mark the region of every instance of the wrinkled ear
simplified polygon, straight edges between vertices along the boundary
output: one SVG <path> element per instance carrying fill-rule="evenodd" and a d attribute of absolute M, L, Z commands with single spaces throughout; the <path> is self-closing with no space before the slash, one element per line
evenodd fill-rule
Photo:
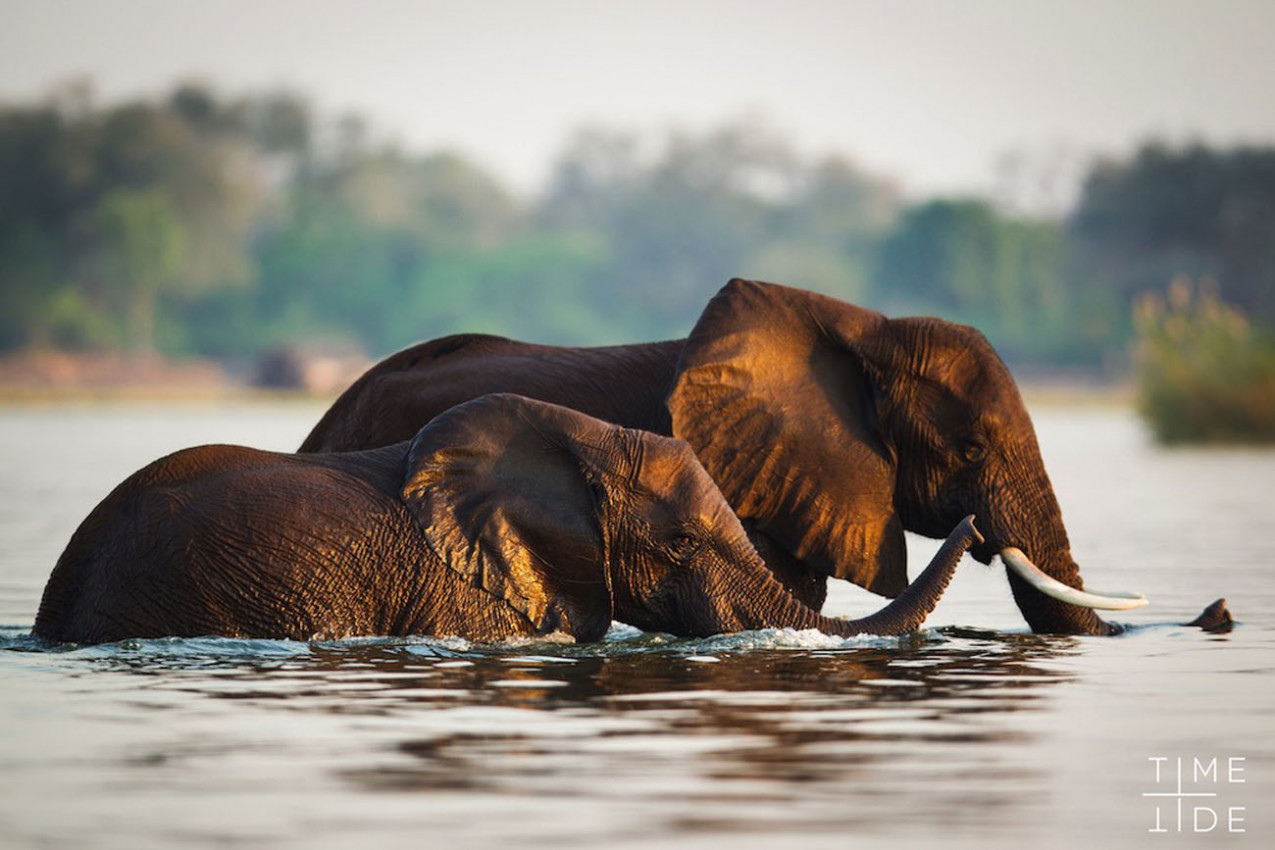
<path fill-rule="evenodd" d="M 582 641 L 601 639 L 610 625 L 612 608 L 599 502 L 574 449 L 578 440 L 602 439 L 603 423 L 564 408 L 512 395 L 489 395 L 453 408 L 435 418 L 418 432 L 408 453 L 402 497 L 431 548 L 448 566 L 527 617 L 539 633 L 563 631 Z"/>
<path fill-rule="evenodd" d="M 675 435 L 687 441 L 740 517 L 752 519 L 776 542 L 805 563 L 886 596 L 896 596 L 906 585 L 906 549 L 901 520 L 894 511 L 895 462 L 879 433 L 877 405 L 883 379 L 867 354 L 874 336 L 884 333 L 885 317 L 824 296 L 765 283 L 732 279 L 709 303 L 687 341 L 667 404 Z"/>

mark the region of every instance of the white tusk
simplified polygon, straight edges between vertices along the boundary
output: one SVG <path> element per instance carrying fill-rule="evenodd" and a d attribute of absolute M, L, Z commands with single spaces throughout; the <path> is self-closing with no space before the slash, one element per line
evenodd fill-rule
<path fill-rule="evenodd" d="M 1006 547 L 1000 551 L 1001 558 L 1007 566 L 1040 592 L 1057 599 L 1081 607 L 1110 610 L 1124 610 L 1140 607 L 1149 603 L 1146 597 L 1140 594 L 1119 592 L 1113 593 L 1087 592 L 1070 587 L 1043 573 L 1021 550 L 1014 547 Z"/>

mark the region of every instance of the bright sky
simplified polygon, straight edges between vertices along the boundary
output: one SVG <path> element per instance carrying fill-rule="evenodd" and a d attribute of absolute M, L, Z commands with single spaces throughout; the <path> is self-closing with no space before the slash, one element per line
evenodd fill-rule
<path fill-rule="evenodd" d="M 844 153 L 869 170 L 895 179 L 912 194 L 993 191 L 1006 152 L 1024 152 L 1035 173 L 1062 165 L 1062 183 L 1082 154 L 1127 152 L 1150 134 L 1174 140 L 1275 143 L 1275 3 L 1270 0 L 964 0 L 957 2 L 817 0 L 524 0 L 517 2 L 418 0 L 0 0 L 0 99 L 29 98 L 74 75 L 89 75 L 103 99 L 162 92 L 179 79 L 200 78 L 228 93 L 284 84 L 311 96 L 323 111 L 354 110 L 411 150 L 458 147 L 519 189 L 535 189 L 571 130 L 585 124 L 642 130 L 703 129 L 735 118 L 764 118 L 805 154 Z"/>

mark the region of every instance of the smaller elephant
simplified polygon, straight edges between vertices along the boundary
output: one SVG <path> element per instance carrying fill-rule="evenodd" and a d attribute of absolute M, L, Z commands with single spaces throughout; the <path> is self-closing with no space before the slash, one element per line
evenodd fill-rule
<path fill-rule="evenodd" d="M 644 629 L 694 636 L 762 627 L 816 628 L 832 634 L 897 634 L 917 629 L 933 608 L 965 550 L 982 540 L 969 518 L 959 524 L 923 575 L 887 607 L 861 621 L 825 618 L 793 598 L 765 567 L 737 518 L 685 442 L 602 422 L 582 413 L 515 395 L 483 396 L 435 417 L 409 442 L 354 453 L 291 455 L 220 445 L 188 449 L 158 460 L 128 478 L 100 503 L 75 532 L 48 581 L 34 628 L 36 638 L 93 644 L 135 637 L 215 635 L 299 639 L 361 635 L 453 635 L 479 641 L 562 632 L 582 641 L 601 639 L 614 618 Z"/>

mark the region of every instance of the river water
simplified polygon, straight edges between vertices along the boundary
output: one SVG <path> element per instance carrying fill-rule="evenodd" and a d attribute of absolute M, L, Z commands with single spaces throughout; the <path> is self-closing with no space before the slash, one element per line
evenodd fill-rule
<path fill-rule="evenodd" d="M 524 643 L 482 647 L 454 640 L 378 639 L 309 643 L 223 640 L 143 641 L 68 651 L 37 651 L 26 639 L 46 576 L 78 521 L 123 477 L 159 454 L 201 442 L 233 442 L 286 450 L 297 445 L 321 410 L 311 404 L 0 407 L 0 846 L 63 847 L 649 847 L 1275 846 L 1275 501 L 1275 452 L 1245 449 L 1165 450 L 1153 446 L 1131 413 L 1107 409 L 1035 410 L 1039 437 L 1086 580 L 1093 588 L 1142 590 L 1153 604 L 1117 618 L 1142 627 L 1114 640 L 1026 634 L 1000 570 L 966 561 L 923 634 L 902 639 L 834 639 L 816 633 L 756 632 L 685 642 L 616 625 L 600 644 Z M 1175 625 L 1225 594 L 1239 622 L 1233 634 L 1217 637 Z M 859 615 L 877 604 L 864 592 L 837 587 L 826 610 Z M 913 575 L 938 544 L 911 537 Z"/>

